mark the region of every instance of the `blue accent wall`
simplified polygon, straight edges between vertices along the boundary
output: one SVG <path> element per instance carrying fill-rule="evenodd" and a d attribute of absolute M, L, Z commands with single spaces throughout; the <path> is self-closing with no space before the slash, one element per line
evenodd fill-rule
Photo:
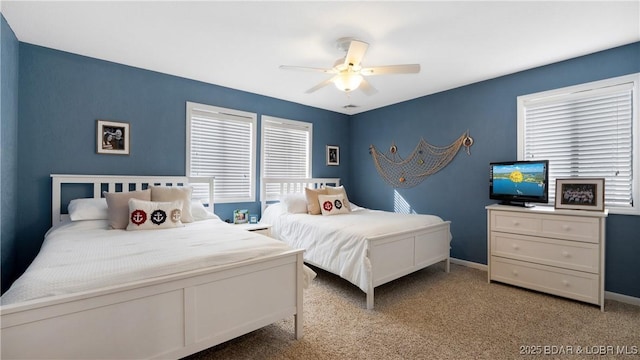
<path fill-rule="evenodd" d="M 346 148 L 348 143 L 348 117 L 342 114 L 214 85 L 50 49 L 20 42 L 19 117 L 19 141 L 18 193 L 22 194 L 18 208 L 17 233 L 22 240 L 17 244 L 16 270 L 20 275 L 39 250 L 44 234 L 51 224 L 50 217 L 51 173 L 74 174 L 163 175 L 185 175 L 186 123 L 186 102 L 189 101 L 252 112 L 267 115 L 313 123 L 313 176 L 329 176 L 340 177 L 348 184 L 348 158 L 338 167 L 325 165 L 325 144 L 335 144 Z M 129 156 L 96 154 L 96 119 L 129 122 L 131 139 Z M 259 202 L 236 204 L 216 204 L 216 213 L 223 219 L 231 219 L 233 210 L 237 208 L 247 209 L 252 213 L 259 213 Z M 257 157 L 259 166 L 260 148 Z"/>
<path fill-rule="evenodd" d="M 452 222 L 451 228 L 453 237 L 451 253 L 453 257 L 478 263 L 487 264 L 486 215 L 485 206 L 493 202 L 488 198 L 488 164 L 493 161 L 515 160 L 517 155 L 517 124 L 516 101 L 517 96 L 634 73 L 640 72 L 640 42 L 474 84 L 351 116 L 350 121 L 351 144 L 349 149 L 351 155 L 350 178 L 352 186 L 349 190 L 350 200 L 367 207 L 394 211 L 394 200 L 403 199 L 415 212 L 436 214 Z M 450 144 L 467 130 L 475 141 L 468 156 L 462 149 L 453 161 L 441 171 L 427 178 L 414 188 L 397 190 L 386 184 L 378 174 L 369 151 L 370 144 L 387 153 L 392 141 L 396 144 L 400 155 L 405 156 L 412 152 L 421 138 L 434 145 L 443 146 Z M 606 290 L 640 298 L 640 263 L 637 259 L 640 251 L 640 216 L 610 215 L 607 220 L 606 269 Z"/>
<path fill-rule="evenodd" d="M 313 177 L 341 177 L 352 201 L 371 208 L 394 210 L 400 202 L 416 212 L 437 214 L 452 222 L 452 257 L 485 264 L 487 259 L 485 207 L 488 203 L 488 162 L 516 158 L 516 96 L 632 73 L 640 72 L 640 42 L 586 56 L 458 88 L 360 114 L 349 116 L 276 99 L 19 42 L 2 17 L 2 85 L 2 288 L 6 288 L 8 276 L 19 276 L 39 251 L 43 235 L 50 225 L 50 173 L 182 175 L 185 169 L 185 102 L 190 101 L 313 123 Z M 468 130 L 475 141 L 468 155 L 461 150 L 451 164 L 414 188 L 395 191 L 379 177 L 369 153 L 370 144 L 385 152 L 393 141 L 402 156 L 410 153 L 421 138 L 434 145 L 446 146 Z M 640 216 L 611 215 L 607 221 L 606 290 L 640 298 L 640 242 L 637 235 L 640 231 Z M 130 122 L 132 139 L 130 156 L 96 155 L 95 128 L 97 119 Z M 259 212 L 259 203 L 217 204 L 216 213 L 226 220 L 235 208 L 245 208 L 254 213 Z M 328 143 L 341 146 L 341 166 L 325 166 L 325 147 Z"/>
<path fill-rule="evenodd" d="M 0 13 L 0 114 L 1 118 L 0 127 L 0 211 L 1 223 L 0 232 L 1 246 L 0 250 L 1 258 L 1 291 L 5 291 L 11 283 L 14 271 L 15 246 L 17 242 L 16 227 L 18 200 L 18 114 L 18 76 L 19 42 L 3 16 Z"/>

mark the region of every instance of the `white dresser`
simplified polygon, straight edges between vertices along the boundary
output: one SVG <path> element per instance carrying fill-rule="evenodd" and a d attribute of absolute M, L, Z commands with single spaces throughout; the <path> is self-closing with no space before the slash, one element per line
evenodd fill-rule
<path fill-rule="evenodd" d="M 560 210 L 542 206 L 530 208 L 500 205 L 487 205 L 488 237 L 488 281 L 497 281 L 590 303 L 599 305 L 604 312 L 605 227 L 607 212 L 572 210 Z"/>

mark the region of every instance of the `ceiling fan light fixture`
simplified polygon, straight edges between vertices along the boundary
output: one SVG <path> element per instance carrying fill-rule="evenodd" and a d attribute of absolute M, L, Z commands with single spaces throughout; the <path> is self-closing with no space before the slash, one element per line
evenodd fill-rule
<path fill-rule="evenodd" d="M 329 68 L 322 68 L 280 65 L 280 69 L 291 69 L 317 72 L 334 75 L 309 89 L 305 93 L 310 94 L 333 83 L 338 90 L 344 92 L 349 93 L 357 89 L 361 90 L 365 95 L 370 96 L 378 92 L 368 81 L 364 80 L 364 76 L 395 74 L 411 74 L 420 72 L 420 64 L 406 64 L 375 66 L 366 68 L 362 66 L 362 61 L 369 45 L 365 42 L 351 38 L 340 38 L 337 43 L 339 49 L 346 52 L 345 56 L 335 61 L 333 67 Z"/>
<path fill-rule="evenodd" d="M 349 92 L 354 90 L 358 88 L 363 80 L 362 74 L 346 72 L 337 76 L 334 81 L 335 87 L 344 92 Z"/>

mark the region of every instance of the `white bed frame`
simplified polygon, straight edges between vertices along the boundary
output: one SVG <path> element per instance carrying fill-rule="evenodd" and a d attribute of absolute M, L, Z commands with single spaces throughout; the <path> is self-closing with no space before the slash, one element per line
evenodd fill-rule
<path fill-rule="evenodd" d="M 444 221 L 443 223 L 416 230 L 392 233 L 376 237 L 368 238 L 367 249 L 372 270 L 371 279 L 366 295 L 366 309 L 374 309 L 374 288 L 381 285 L 416 271 L 442 261 L 445 261 L 445 272 L 450 272 L 450 221 Z M 261 182 L 261 199 L 263 211 L 270 204 L 277 201 L 285 194 L 304 192 L 304 188 L 319 188 L 326 185 L 335 186 L 340 186 L 340 178 L 310 178 L 298 179 L 276 178 L 263 178 Z M 321 264 L 310 261 L 304 260 L 310 264 L 330 272 L 332 271 Z M 268 186 L 270 191 L 266 192 Z"/>
<path fill-rule="evenodd" d="M 1 337 L 2 341 L 1 359 L 62 359 L 181 358 L 294 315 L 295 339 L 303 337 L 303 263 L 302 250 L 292 250 L 281 254 L 223 266 L 206 268 L 68 295 L 39 299 L 0 307 Z M 52 197 L 52 218 L 54 225 L 66 216 L 60 213 L 62 185 L 83 183 L 94 184 L 93 197 L 100 197 L 105 186 L 112 192 L 117 184 L 125 184 L 117 191 L 130 191 L 142 189 L 144 184 L 180 185 L 197 182 L 206 182 L 213 189 L 213 179 L 179 177 L 51 175 L 53 180 Z M 213 202 L 210 194 L 210 211 L 213 211 Z"/>

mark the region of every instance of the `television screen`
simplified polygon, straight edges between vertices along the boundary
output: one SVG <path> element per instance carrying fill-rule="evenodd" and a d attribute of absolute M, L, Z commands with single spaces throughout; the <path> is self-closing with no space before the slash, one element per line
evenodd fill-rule
<path fill-rule="evenodd" d="M 523 203 L 528 202 L 548 202 L 548 160 L 541 160 L 539 161 L 519 161 L 495 163 L 490 164 L 490 199 L 501 200 L 506 203 L 519 202 Z"/>

